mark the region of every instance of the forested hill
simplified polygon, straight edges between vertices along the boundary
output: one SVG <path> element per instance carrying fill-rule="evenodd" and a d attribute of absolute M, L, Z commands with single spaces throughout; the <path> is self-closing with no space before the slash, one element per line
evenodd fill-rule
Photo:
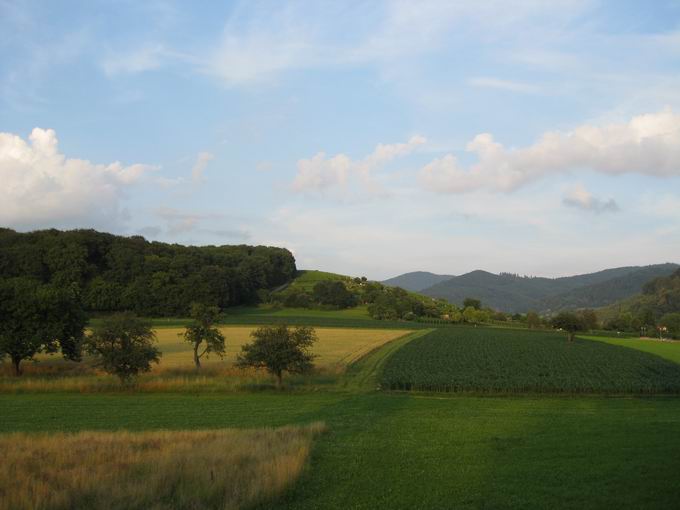
<path fill-rule="evenodd" d="M 626 300 L 614 304 L 600 311 L 603 317 L 610 318 L 630 313 L 633 318 L 640 318 L 645 323 L 651 323 L 667 314 L 680 313 L 680 268 L 669 276 L 656 278 L 648 282 L 643 286 L 642 293 Z"/>
<path fill-rule="evenodd" d="M 510 312 L 525 312 L 532 310 L 549 313 L 569 308 L 594 308 L 604 306 L 640 293 L 645 283 L 655 278 L 668 276 L 680 266 L 669 263 L 640 267 L 625 267 L 609 269 L 589 274 L 558 278 L 529 277 L 506 273 L 496 274 L 479 270 L 458 276 L 448 278 L 427 288 L 419 289 L 421 293 L 429 296 L 446 299 L 452 303 L 459 304 L 467 297 L 479 299 L 486 305 L 501 311 Z M 391 280 L 400 280 L 400 276 Z"/>
<path fill-rule="evenodd" d="M 147 241 L 142 236 L 125 237 L 88 230 L 63 231 L 49 230 L 21 233 L 8 229 L 0 229 L 0 278 L 24 277 L 58 285 L 76 284 L 80 288 L 85 310 L 96 312 L 131 310 L 146 316 L 165 316 L 186 314 L 191 303 L 198 302 L 225 307 L 257 302 L 259 290 L 276 287 L 291 280 L 296 274 L 295 260 L 290 251 L 282 248 L 258 246 L 187 246 Z"/>
<path fill-rule="evenodd" d="M 385 285 L 389 286 L 398 287 L 414 292 L 418 292 L 437 284 L 448 280 L 455 277 L 452 275 L 440 275 L 429 272 L 421 271 L 417 271 L 400 275 L 381 282 Z"/>

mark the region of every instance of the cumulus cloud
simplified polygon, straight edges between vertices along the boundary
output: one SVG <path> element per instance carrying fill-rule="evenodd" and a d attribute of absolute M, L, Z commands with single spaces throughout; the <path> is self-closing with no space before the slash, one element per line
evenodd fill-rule
<path fill-rule="evenodd" d="M 57 136 L 54 130 L 34 128 L 27 141 L 12 133 L 0 133 L 0 178 L 2 182 L 0 189 L 0 224 L 17 228 L 36 228 L 50 226 L 89 226 L 116 227 L 126 216 L 121 202 L 126 189 L 138 182 L 147 171 L 153 168 L 147 165 L 137 164 L 126 166 L 118 162 L 107 164 L 95 164 L 87 160 L 68 158 L 59 151 Z"/>
<path fill-rule="evenodd" d="M 479 161 L 467 168 L 461 165 L 455 156 L 449 154 L 433 161 L 421 169 L 420 176 L 423 186 L 435 192 L 460 193 L 482 189 L 501 191 L 511 191 L 551 174 L 582 170 L 589 170 L 610 175 L 633 173 L 662 177 L 680 176 L 680 116 L 667 109 L 656 113 L 651 113 L 633 117 L 629 122 L 602 126 L 582 125 L 570 132 L 546 132 L 534 145 L 517 149 L 508 149 L 494 140 L 490 133 L 479 134 L 467 145 L 466 150 L 477 155 Z"/>
<path fill-rule="evenodd" d="M 204 172 L 209 162 L 214 159 L 214 154 L 207 152 L 200 152 L 197 156 L 197 158 L 192 168 L 191 175 L 193 182 L 198 183 L 204 181 Z"/>
<path fill-rule="evenodd" d="M 580 209 L 586 211 L 596 213 L 614 212 L 619 211 L 619 207 L 615 200 L 610 198 L 606 200 L 600 199 L 594 196 L 582 186 L 577 186 L 566 195 L 563 200 L 564 205 Z"/>
<path fill-rule="evenodd" d="M 378 144 L 372 153 L 361 160 L 355 161 L 345 154 L 339 154 L 329 158 L 324 152 L 320 152 L 311 158 L 299 160 L 297 165 L 298 170 L 292 185 L 293 190 L 298 192 L 321 191 L 337 187 L 346 188 L 354 178 L 366 189 L 370 191 L 376 191 L 376 186 L 371 176 L 372 171 L 395 159 L 410 154 L 427 141 L 424 137 L 417 135 L 412 137 L 406 143 L 386 144 Z"/>

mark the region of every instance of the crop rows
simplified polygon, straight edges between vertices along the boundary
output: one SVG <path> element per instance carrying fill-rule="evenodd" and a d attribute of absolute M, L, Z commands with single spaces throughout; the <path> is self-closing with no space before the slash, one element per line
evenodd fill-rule
<path fill-rule="evenodd" d="M 381 377 L 381 385 L 384 389 L 425 391 L 511 393 L 580 393 L 635 394 L 680 393 L 680 365 L 647 353 L 599 342 L 578 339 L 572 343 L 567 342 L 566 336 L 557 333 L 475 328 L 452 328 L 436 330 L 405 345 L 388 359 Z"/>

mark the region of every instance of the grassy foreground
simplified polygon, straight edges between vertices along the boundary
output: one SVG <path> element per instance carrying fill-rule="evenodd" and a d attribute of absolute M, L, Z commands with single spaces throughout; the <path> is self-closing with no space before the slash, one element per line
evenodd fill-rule
<path fill-rule="evenodd" d="M 113 432 L 90 432 L 31 435 L 22 432 L 0 436 L 0 510 L 61 509 L 85 510 L 124 509 L 208 508 L 241 509 L 276 497 L 298 478 L 307 460 L 313 439 L 324 430 L 324 424 L 316 423 L 305 427 L 286 427 L 275 429 L 242 430 L 226 429 L 189 431 Z"/>
<path fill-rule="evenodd" d="M 39 431 L 200 429 L 231 427 L 249 428 L 325 421 L 329 430 L 314 446 L 310 467 L 277 504 L 277 508 L 350 508 L 354 509 L 481 508 L 674 508 L 680 493 L 680 419 L 680 400 L 673 398 L 519 398 L 431 397 L 406 394 L 320 392 L 303 394 L 159 395 L 0 395 L 1 431 Z"/>
<path fill-rule="evenodd" d="M 419 331 L 380 347 L 349 368 L 338 391 L 230 393 L 42 394 L 0 395 L 0 433 L 25 432 L 75 432 L 85 430 L 137 431 L 275 427 L 324 421 L 329 432 L 319 439 L 312 450 L 308 468 L 275 502 L 276 509 L 360 509 L 501 508 L 541 509 L 546 508 L 674 508 L 680 494 L 680 416 L 680 400 L 676 397 L 629 398 L 524 396 L 518 397 L 482 397 L 374 392 L 378 377 L 393 353 L 405 349 L 428 333 Z M 270 502 L 259 505 L 262 509 L 274 506 Z"/>

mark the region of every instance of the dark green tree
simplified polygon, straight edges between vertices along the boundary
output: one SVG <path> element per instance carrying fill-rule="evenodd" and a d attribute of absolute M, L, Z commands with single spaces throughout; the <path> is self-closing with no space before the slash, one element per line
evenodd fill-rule
<path fill-rule="evenodd" d="M 104 320 L 85 341 L 87 351 L 97 359 L 97 364 L 105 371 L 120 378 L 122 384 L 129 382 L 140 373 L 151 371 L 151 363 L 159 363 L 161 354 L 155 345 L 156 339 L 150 324 L 138 318 L 131 311 L 112 315 Z"/>
<path fill-rule="evenodd" d="M 203 356 L 209 357 L 213 353 L 222 359 L 225 353 L 225 337 L 215 325 L 219 316 L 219 308 L 198 303 L 192 304 L 190 315 L 193 320 L 186 328 L 183 334 L 184 339 L 192 345 L 194 362 L 197 370 L 201 367 L 200 361 Z"/>
<path fill-rule="evenodd" d="M 680 313 L 667 313 L 660 319 L 659 323 L 661 326 L 666 328 L 667 333 L 673 338 L 680 338 Z"/>
<path fill-rule="evenodd" d="M 0 282 L 0 359 L 6 356 L 10 358 L 17 377 L 22 374 L 21 361 L 33 359 L 37 353 L 53 353 L 60 350 L 64 358 L 76 361 L 80 360 L 83 335 L 86 318 L 83 312 L 77 287 L 69 285 L 62 288 L 50 285 L 43 285 L 34 280 L 26 278 L 12 278 Z"/>
<path fill-rule="evenodd" d="M 481 309 L 482 305 L 481 301 L 479 299 L 469 298 L 465 298 L 463 302 L 463 308 L 469 308 L 469 307 L 473 308 L 477 310 Z"/>
<path fill-rule="evenodd" d="M 285 325 L 261 327 L 252 332 L 253 342 L 242 346 L 242 350 L 237 359 L 237 366 L 242 368 L 249 367 L 264 368 L 277 378 L 277 387 L 282 387 L 282 378 L 284 372 L 301 374 L 310 371 L 313 367 L 313 360 L 316 356 L 311 353 L 310 349 L 317 339 L 314 329 L 310 327 L 298 327 L 294 329 L 290 329 Z"/>
<path fill-rule="evenodd" d="M 569 342 L 573 342 L 576 332 L 585 331 L 587 328 L 582 316 L 573 312 L 565 311 L 560 313 L 552 319 L 552 324 L 554 328 L 563 330 L 567 332 Z"/>
<path fill-rule="evenodd" d="M 539 328 L 541 324 L 541 320 L 539 316 L 536 312 L 532 311 L 528 311 L 526 315 L 526 321 L 527 327 L 531 329 L 538 328 Z"/>

